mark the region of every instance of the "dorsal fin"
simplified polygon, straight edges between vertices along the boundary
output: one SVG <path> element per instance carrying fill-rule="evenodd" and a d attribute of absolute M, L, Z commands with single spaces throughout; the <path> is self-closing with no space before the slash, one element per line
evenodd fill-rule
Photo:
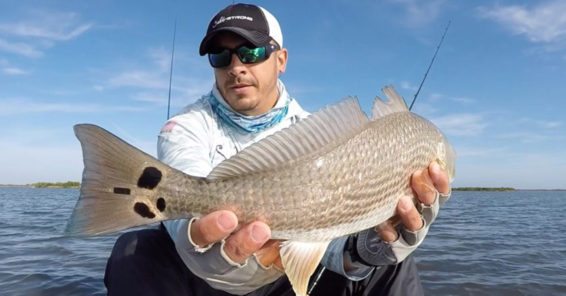
<path fill-rule="evenodd" d="M 291 126 L 275 133 L 244 149 L 232 157 L 220 163 L 208 176 L 208 180 L 222 179 L 275 168 L 306 155 L 313 153 L 331 144 L 336 144 L 354 135 L 363 129 L 369 120 L 360 107 L 356 98 L 350 97 L 336 104 L 325 108 L 313 114 Z"/>
<path fill-rule="evenodd" d="M 388 101 L 384 101 L 378 96 L 376 96 L 373 106 L 372 111 L 372 120 L 382 117 L 386 115 L 398 112 L 405 112 L 409 111 L 409 110 L 403 98 L 394 90 L 393 86 L 389 85 L 384 87 L 382 91 L 385 95 Z"/>

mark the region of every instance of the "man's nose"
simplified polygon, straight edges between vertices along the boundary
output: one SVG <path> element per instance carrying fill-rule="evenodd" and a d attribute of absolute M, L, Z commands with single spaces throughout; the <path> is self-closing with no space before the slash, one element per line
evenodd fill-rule
<path fill-rule="evenodd" d="M 247 68 L 244 63 L 242 63 L 236 53 L 232 53 L 231 61 L 229 65 L 228 64 L 228 69 L 230 73 L 230 74 L 235 75 L 242 74 L 240 73 L 246 72 Z"/>

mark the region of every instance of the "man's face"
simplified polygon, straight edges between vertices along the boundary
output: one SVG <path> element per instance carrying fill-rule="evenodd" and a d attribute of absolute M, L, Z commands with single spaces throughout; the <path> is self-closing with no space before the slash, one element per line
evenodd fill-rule
<path fill-rule="evenodd" d="M 286 70 L 287 52 L 285 48 L 272 53 L 267 60 L 258 63 L 250 64 L 243 64 L 235 54 L 232 54 L 232 58 L 231 62 L 228 66 L 221 68 L 214 68 L 216 83 L 218 89 L 228 104 L 237 112 L 250 116 L 263 114 L 267 112 L 276 104 L 278 96 L 277 83 L 278 75 Z M 214 48 L 222 48 L 233 49 L 249 43 L 238 35 L 228 32 L 222 32 L 217 35 L 213 41 Z"/>

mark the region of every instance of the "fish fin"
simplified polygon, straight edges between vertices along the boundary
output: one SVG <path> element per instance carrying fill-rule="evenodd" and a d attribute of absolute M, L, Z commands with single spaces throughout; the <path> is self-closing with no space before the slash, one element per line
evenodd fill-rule
<path fill-rule="evenodd" d="M 305 242 L 287 241 L 282 244 L 280 251 L 281 259 L 284 270 L 291 284 L 293 289 L 297 296 L 306 296 L 309 280 L 319 264 L 330 242 L 329 241 L 321 242 Z"/>
<path fill-rule="evenodd" d="M 236 176 L 273 169 L 306 155 L 314 153 L 333 144 L 338 144 L 362 130 L 369 121 L 367 117 L 360 107 L 357 98 L 350 97 L 337 104 L 325 108 L 311 115 L 291 126 L 275 133 L 247 147 L 240 152 L 216 166 L 206 178 L 210 180 L 224 179 Z"/>
<path fill-rule="evenodd" d="M 390 84 L 389 86 L 385 86 L 382 90 L 386 97 L 388 101 L 383 101 L 380 97 L 376 96 L 372 109 L 372 120 L 374 120 L 392 113 L 403 112 L 408 112 L 409 110 L 404 100 L 395 90 Z"/>
<path fill-rule="evenodd" d="M 163 212 L 165 204 L 163 200 L 158 201 L 159 197 L 155 196 L 160 182 L 173 173 L 173 169 L 160 162 L 151 156 L 125 142 L 121 139 L 96 125 L 82 124 L 74 126 L 75 133 L 81 144 L 83 153 L 84 167 L 80 191 L 80 196 L 66 229 L 67 235 L 92 235 L 108 233 L 135 226 L 148 224 L 166 219 Z"/>

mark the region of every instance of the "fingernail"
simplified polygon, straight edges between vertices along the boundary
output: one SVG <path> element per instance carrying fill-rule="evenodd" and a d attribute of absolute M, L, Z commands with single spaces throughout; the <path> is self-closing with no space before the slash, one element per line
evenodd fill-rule
<path fill-rule="evenodd" d="M 268 230 L 267 232 L 266 229 L 257 225 L 253 225 L 255 226 L 252 226 L 251 234 L 252 238 L 255 242 L 262 242 L 260 243 L 266 242 L 269 238 L 270 234 Z"/>
<path fill-rule="evenodd" d="M 219 225 L 226 230 L 230 230 L 234 229 L 237 225 L 237 220 L 236 222 L 232 215 L 225 213 L 224 213 L 219 216 L 218 221 Z"/>

